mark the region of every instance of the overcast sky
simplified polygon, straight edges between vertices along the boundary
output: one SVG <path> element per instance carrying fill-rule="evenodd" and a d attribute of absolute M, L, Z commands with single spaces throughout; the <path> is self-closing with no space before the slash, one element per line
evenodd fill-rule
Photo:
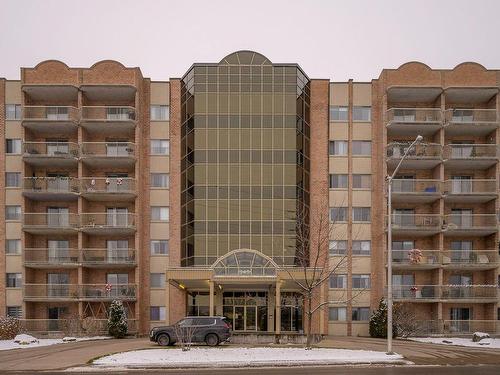
<path fill-rule="evenodd" d="M 140 66 L 144 76 L 160 81 L 182 76 L 193 62 L 216 62 L 229 53 L 243 48 L 261 52 L 273 62 L 298 63 L 311 78 L 329 78 L 335 81 L 344 81 L 350 78 L 359 81 L 367 81 L 378 77 L 382 68 L 395 68 L 407 61 L 416 60 L 424 62 L 434 68 L 452 68 L 463 61 L 475 61 L 491 69 L 500 69 L 500 33 L 499 28 L 500 0 L 383 0 L 377 1 L 329 0 L 185 0 L 179 1 L 137 0 L 0 0 L 0 77 L 19 80 L 19 66 L 30 67 L 45 59 L 59 59 L 71 66 L 85 67 L 103 59 L 115 59 L 128 66 Z"/>

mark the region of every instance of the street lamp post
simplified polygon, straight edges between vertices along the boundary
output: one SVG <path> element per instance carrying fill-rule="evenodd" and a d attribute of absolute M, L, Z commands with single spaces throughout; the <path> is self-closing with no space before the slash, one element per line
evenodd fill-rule
<path fill-rule="evenodd" d="M 393 354 L 392 348 L 393 334 L 393 301 L 392 278 L 392 184 L 393 180 L 401 166 L 404 160 L 412 149 L 424 139 L 419 134 L 414 141 L 410 145 L 405 152 L 392 174 L 393 175 L 387 177 L 388 213 L 387 247 L 387 354 Z"/>

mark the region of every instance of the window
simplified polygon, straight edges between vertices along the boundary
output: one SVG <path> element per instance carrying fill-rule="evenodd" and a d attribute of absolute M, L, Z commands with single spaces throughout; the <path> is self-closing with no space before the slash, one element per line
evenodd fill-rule
<path fill-rule="evenodd" d="M 329 153 L 330 155 L 341 156 L 346 156 L 348 153 L 348 142 L 346 141 L 330 141 L 329 144 Z"/>
<path fill-rule="evenodd" d="M 152 255 L 168 255 L 169 253 L 169 244 L 168 240 L 151 240 L 150 244 L 151 254 Z"/>
<path fill-rule="evenodd" d="M 5 175 L 6 187 L 20 187 L 21 183 L 21 173 L 19 172 L 6 172 Z"/>
<path fill-rule="evenodd" d="M 333 240 L 329 241 L 329 254 L 332 255 L 345 255 L 347 250 L 347 241 L 345 240 Z"/>
<path fill-rule="evenodd" d="M 370 211 L 370 207 L 353 207 L 352 212 L 352 217 L 353 221 L 358 222 L 370 222 L 371 218 L 369 217 L 371 216 Z"/>
<path fill-rule="evenodd" d="M 352 154 L 355 156 L 371 156 L 371 141 L 353 141 L 352 144 Z"/>
<path fill-rule="evenodd" d="M 21 119 L 21 105 L 17 104 L 7 104 L 5 105 L 6 115 L 6 120 L 16 120 Z"/>
<path fill-rule="evenodd" d="M 346 308 L 344 307 L 330 307 L 329 310 L 329 321 L 346 321 Z"/>
<path fill-rule="evenodd" d="M 152 206 L 151 209 L 151 220 L 154 221 L 169 221 L 169 207 Z"/>
<path fill-rule="evenodd" d="M 169 188 L 169 174 L 165 173 L 151 173 L 150 176 L 150 183 L 151 187 L 156 188 Z"/>
<path fill-rule="evenodd" d="M 21 206 L 17 205 L 9 205 L 5 206 L 5 219 L 8 220 L 20 220 L 21 218 Z"/>
<path fill-rule="evenodd" d="M 370 255 L 371 249 L 371 241 L 367 240 L 354 240 L 352 244 L 352 251 L 353 255 Z"/>
<path fill-rule="evenodd" d="M 348 121 L 348 107 L 346 106 L 330 106 L 330 121 Z"/>
<path fill-rule="evenodd" d="M 354 189 L 371 189 L 371 175 L 367 174 L 353 174 L 352 179 L 352 184 Z"/>
<path fill-rule="evenodd" d="M 9 154 L 21 154 L 21 139 L 6 139 L 6 153 Z"/>
<path fill-rule="evenodd" d="M 347 212 L 348 208 L 346 207 L 332 207 L 334 208 L 330 208 L 330 220 L 333 222 L 343 222 L 347 221 Z"/>
<path fill-rule="evenodd" d="M 371 121 L 371 107 L 367 106 L 354 106 L 353 109 L 353 121 L 367 122 Z"/>
<path fill-rule="evenodd" d="M 358 274 L 356 275 L 352 275 L 352 288 L 355 289 L 369 289 L 370 287 L 370 275 L 364 274 Z"/>
<path fill-rule="evenodd" d="M 150 287 L 153 288 L 164 288 L 165 286 L 165 274 L 163 273 L 151 273 L 150 276 Z"/>
<path fill-rule="evenodd" d="M 347 189 L 348 187 L 348 175 L 346 174 L 331 174 L 329 175 L 330 179 L 329 187 L 333 189 Z"/>
<path fill-rule="evenodd" d="M 151 121 L 168 121 L 169 119 L 169 106 L 167 105 L 151 105 L 150 110 L 150 117 Z"/>
<path fill-rule="evenodd" d="M 370 317 L 370 311 L 369 307 L 353 307 L 352 310 L 352 321 L 369 321 Z"/>
<path fill-rule="evenodd" d="M 151 140 L 151 154 L 154 155 L 169 155 L 169 140 L 164 140 L 154 139 L 156 140 Z"/>
<path fill-rule="evenodd" d="M 20 319 L 22 318 L 22 307 L 20 306 L 7 306 L 6 311 L 6 315 L 12 317 Z"/>
<path fill-rule="evenodd" d="M 21 254 L 21 240 L 19 239 L 7 239 L 6 242 L 6 254 Z"/>
<path fill-rule="evenodd" d="M 330 276 L 329 285 L 331 289 L 343 289 L 347 288 L 347 275 L 343 274 L 337 274 Z"/>
<path fill-rule="evenodd" d="M 7 273 L 6 276 L 6 287 L 15 288 L 20 288 L 22 285 L 22 274 L 20 273 Z"/>
<path fill-rule="evenodd" d="M 153 321 L 162 321 L 166 320 L 166 307 L 164 306 L 151 306 L 150 309 L 150 320 Z"/>

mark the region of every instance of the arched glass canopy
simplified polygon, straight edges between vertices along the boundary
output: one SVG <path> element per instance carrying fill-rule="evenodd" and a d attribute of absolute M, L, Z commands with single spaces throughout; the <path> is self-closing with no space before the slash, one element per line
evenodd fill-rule
<path fill-rule="evenodd" d="M 249 277 L 277 276 L 277 266 L 272 259 L 257 251 L 248 249 L 241 249 L 239 250 L 235 250 L 219 258 L 212 266 L 215 276 L 241 276 Z"/>
<path fill-rule="evenodd" d="M 244 50 L 242 51 L 238 51 L 230 54 L 225 57 L 221 60 L 219 64 L 236 65 L 271 65 L 271 62 L 263 55 L 259 53 L 252 51 L 248 51 Z"/>

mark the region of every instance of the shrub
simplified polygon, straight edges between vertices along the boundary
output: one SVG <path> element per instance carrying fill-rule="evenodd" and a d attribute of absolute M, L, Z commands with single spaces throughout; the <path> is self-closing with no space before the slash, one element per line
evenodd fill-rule
<path fill-rule="evenodd" d="M 371 337 L 378 338 L 387 338 L 387 304 L 382 298 L 379 303 L 378 309 L 374 311 L 370 318 L 369 327 L 369 332 Z M 397 335 L 397 327 L 393 322 L 393 337 L 395 338 Z"/>
<path fill-rule="evenodd" d="M 108 331 L 110 335 L 116 338 L 123 338 L 127 333 L 128 328 L 125 310 L 121 301 L 116 300 L 111 303 L 108 320 Z"/>
<path fill-rule="evenodd" d="M 17 335 L 21 332 L 22 328 L 21 321 L 16 318 L 8 316 L 4 317 L 0 317 L 0 340 L 10 340 L 14 339 L 16 335 Z"/>

